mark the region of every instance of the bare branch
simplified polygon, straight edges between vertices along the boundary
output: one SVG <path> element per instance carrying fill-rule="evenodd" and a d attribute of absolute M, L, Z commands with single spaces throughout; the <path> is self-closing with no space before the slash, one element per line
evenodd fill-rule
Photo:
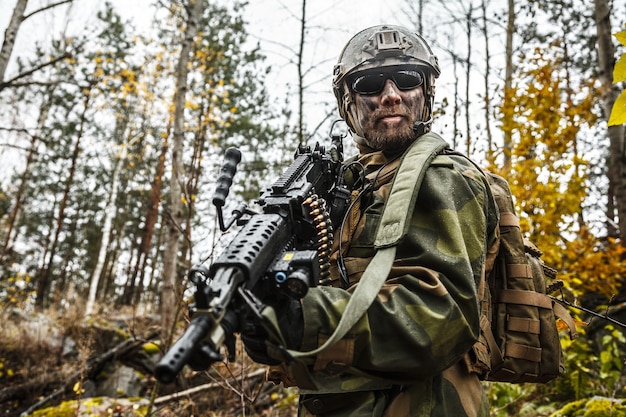
<path fill-rule="evenodd" d="M 62 60 L 70 57 L 71 53 L 67 52 L 55 58 L 54 58 L 47 62 L 41 64 L 28 70 L 17 75 L 11 79 L 0 83 L 0 91 L 11 85 L 14 82 L 19 79 L 24 78 L 48 66 L 53 65 Z"/>
<path fill-rule="evenodd" d="M 72 0 L 63 0 L 56 3 L 51 4 L 39 9 L 34 11 L 29 14 L 24 16 L 22 20 L 23 21 L 31 17 L 36 14 L 44 11 L 61 5 L 66 3 L 70 3 L 74 1 Z"/>
<path fill-rule="evenodd" d="M 181 399 L 186 397 L 192 394 L 216 388 L 224 388 L 223 384 L 219 382 L 214 382 L 212 383 L 206 384 L 198 386 L 182 391 L 177 392 L 173 394 L 161 397 L 155 399 L 154 404 L 157 405 Z M 251 379 L 265 375 L 267 369 L 261 368 L 257 370 L 246 375 L 246 379 Z"/>

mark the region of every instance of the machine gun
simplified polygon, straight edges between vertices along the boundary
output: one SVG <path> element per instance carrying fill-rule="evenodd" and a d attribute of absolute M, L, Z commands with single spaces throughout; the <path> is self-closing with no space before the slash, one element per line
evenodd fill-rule
<path fill-rule="evenodd" d="M 295 154 L 294 161 L 274 183 L 263 191 L 257 202 L 263 211 L 259 214 L 242 205 L 234 210 L 229 221 L 225 222 L 222 210 L 242 154 L 237 149 L 229 148 L 225 154 L 225 160 L 212 202 L 217 210 L 220 229 L 224 232 L 236 222 L 243 226 L 221 255 L 209 267 L 198 265 L 189 270 L 189 279 L 195 286 L 194 302 L 189 309 L 191 320 L 185 332 L 162 358 L 155 368 L 155 376 L 161 382 L 170 383 L 187 363 L 194 370 L 207 369 L 212 363 L 223 360 L 222 345 L 227 347 L 229 361 L 234 359 L 234 327 L 229 313 L 242 314 L 244 309 L 258 317 L 265 306 L 264 300 L 277 294 L 298 299 L 305 296 L 309 289 L 328 278 L 329 258 L 333 235 L 333 223 L 338 223 L 351 194 L 343 184 L 342 159 L 342 140 L 345 135 L 333 135 L 331 127 L 332 146 L 328 151 L 317 143 L 314 149 L 300 144 Z"/>

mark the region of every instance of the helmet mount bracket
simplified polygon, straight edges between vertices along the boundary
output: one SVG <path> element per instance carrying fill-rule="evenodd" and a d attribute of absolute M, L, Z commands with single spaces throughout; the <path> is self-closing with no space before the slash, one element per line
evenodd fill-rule
<path fill-rule="evenodd" d="M 364 47 L 364 52 L 370 52 L 377 59 L 383 59 L 387 57 L 395 56 L 404 54 L 404 50 L 407 49 L 405 45 L 403 45 L 406 41 L 404 36 L 397 30 L 384 30 L 376 33 L 372 37 L 370 45 L 374 47 L 370 51 L 368 47 Z"/>

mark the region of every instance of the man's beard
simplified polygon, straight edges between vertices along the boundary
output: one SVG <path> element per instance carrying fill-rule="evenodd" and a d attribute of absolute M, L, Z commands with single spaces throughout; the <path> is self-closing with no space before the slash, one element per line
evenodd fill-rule
<path fill-rule="evenodd" d="M 388 128 L 383 130 L 381 128 L 370 131 L 366 138 L 368 145 L 375 150 L 382 150 L 390 154 L 400 152 L 406 150 L 410 144 L 414 142 L 415 138 L 415 133 L 412 128 L 412 126 L 393 129 Z"/>

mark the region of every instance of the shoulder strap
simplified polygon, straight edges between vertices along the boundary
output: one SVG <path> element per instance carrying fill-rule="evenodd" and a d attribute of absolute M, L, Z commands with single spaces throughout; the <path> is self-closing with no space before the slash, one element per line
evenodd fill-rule
<path fill-rule="evenodd" d="M 424 178 L 427 168 L 435 157 L 449 146 L 437 133 L 429 132 L 422 136 L 411 145 L 404 156 L 394 179 L 390 193 L 385 205 L 378 228 L 375 243 L 376 248 L 378 249 L 398 244 L 406 235 L 409 229 L 409 220 L 414 208 L 418 193 Z"/>
<path fill-rule="evenodd" d="M 356 287 L 334 332 L 322 346 L 309 352 L 288 351 L 295 358 L 317 355 L 342 339 L 345 335 L 365 313 L 377 295 L 386 279 L 395 259 L 397 243 L 408 233 L 409 223 L 408 219 L 411 215 L 427 168 L 435 157 L 449 145 L 437 134 L 430 132 L 423 135 L 409 147 L 402 160 L 394 179 L 377 232 L 375 243 L 377 250 Z"/>

